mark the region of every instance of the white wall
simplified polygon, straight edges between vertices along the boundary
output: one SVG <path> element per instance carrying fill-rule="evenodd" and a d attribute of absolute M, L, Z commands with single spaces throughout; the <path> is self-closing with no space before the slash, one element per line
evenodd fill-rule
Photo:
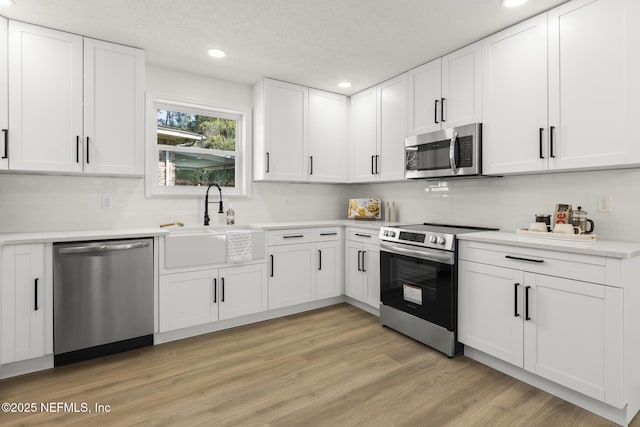
<path fill-rule="evenodd" d="M 432 191 L 432 186 L 438 187 L 438 182 L 422 180 L 411 182 L 353 186 L 351 192 L 354 197 L 376 196 L 385 201 L 395 201 L 399 207 L 399 221 L 409 223 L 430 222 L 497 227 L 506 231 L 514 231 L 518 228 L 527 226 L 538 213 L 553 214 L 556 203 L 570 203 L 575 208 L 580 205 L 595 223 L 596 233 L 600 239 L 615 240 L 640 240 L 640 229 L 636 217 L 640 212 L 640 169 L 564 173 L 458 180 L 447 181 L 448 191 Z M 597 213 L 597 196 L 606 194 L 612 196 L 612 213 Z"/>
<path fill-rule="evenodd" d="M 106 229 L 156 226 L 161 223 L 182 220 L 189 224 L 202 224 L 204 209 L 204 188 L 202 197 L 169 198 L 145 197 L 144 180 L 140 178 L 118 178 L 38 175 L 3 173 L 0 177 L 0 233 L 17 232 Z M 231 204 L 236 211 L 236 223 L 251 223 L 303 219 L 331 219 L 344 217 L 346 209 L 346 186 L 309 184 L 252 183 L 251 199 L 232 199 Z M 147 89 L 153 96 L 223 107 L 252 108 L 252 90 L 250 86 L 198 76 L 147 65 L 146 82 Z M 102 196 L 111 197 L 112 209 L 108 210 L 102 209 Z M 224 222 L 224 218 L 212 213 L 212 223 Z M 216 212 L 217 205 L 211 204 L 210 211 Z M 225 199 L 225 210 L 230 200 Z M 217 201 L 217 193 L 212 199 Z"/>

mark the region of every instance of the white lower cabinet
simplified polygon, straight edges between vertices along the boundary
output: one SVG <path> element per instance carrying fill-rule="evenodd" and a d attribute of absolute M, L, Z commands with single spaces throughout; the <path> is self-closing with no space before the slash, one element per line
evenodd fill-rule
<path fill-rule="evenodd" d="M 266 271 L 266 264 L 255 264 L 234 267 L 161 275 L 160 280 L 159 310 L 160 316 L 160 332 L 164 332 L 255 313 L 267 310 Z"/>
<path fill-rule="evenodd" d="M 585 395 L 619 408 L 623 406 L 622 392 L 623 342 L 623 289 L 599 283 L 591 283 L 567 277 L 566 271 L 579 268 L 583 263 L 604 271 L 604 265 L 594 267 L 591 259 L 573 255 L 574 259 L 560 259 L 534 253 L 511 255 L 514 248 L 506 247 L 506 252 L 476 249 L 461 252 L 462 259 L 459 263 L 459 341 L 468 346 Z"/>
<path fill-rule="evenodd" d="M 321 228 L 287 229 L 268 231 L 269 277 L 269 309 L 281 308 L 342 295 L 343 291 L 343 274 L 342 227 L 325 227 Z"/>
<path fill-rule="evenodd" d="M 379 262 L 380 250 L 376 231 L 365 229 L 348 228 L 346 235 L 345 250 L 346 254 L 345 277 L 345 294 L 352 298 L 372 306 L 378 309 L 380 301 L 380 266 Z"/>
<path fill-rule="evenodd" d="M 36 358 L 53 353 L 53 346 L 52 285 L 50 268 L 45 268 L 53 264 L 44 244 L 24 244 L 22 245 L 10 245 L 2 247 L 2 259 L 0 283 L 1 287 L 1 355 L 1 363 L 3 364 Z"/>
<path fill-rule="evenodd" d="M 315 263 L 314 245 L 310 243 L 301 243 L 269 247 L 270 267 L 268 283 L 269 289 L 269 309 L 279 308 L 309 302 L 314 298 L 313 291 L 314 280 L 313 267 Z"/>

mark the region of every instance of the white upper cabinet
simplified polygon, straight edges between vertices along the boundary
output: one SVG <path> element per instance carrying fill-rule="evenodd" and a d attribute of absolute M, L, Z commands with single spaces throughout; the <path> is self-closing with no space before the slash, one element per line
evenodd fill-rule
<path fill-rule="evenodd" d="M 143 175 L 144 171 L 144 54 L 142 50 L 84 38 L 84 151 L 85 172 L 107 174 Z"/>
<path fill-rule="evenodd" d="M 345 96 L 317 90 L 309 89 L 309 95 L 308 99 L 309 107 L 309 167 L 308 171 L 309 181 L 328 182 L 346 182 L 347 176 L 346 120 L 347 110 L 347 100 Z"/>
<path fill-rule="evenodd" d="M 640 163 L 639 130 L 635 123 L 640 112 L 637 100 L 640 95 L 640 87 L 633 77 L 640 74 L 640 33 L 634 20 L 640 13 L 640 4 L 632 0 L 575 0 L 483 40 L 484 76 L 483 173 L 498 174 L 554 170 L 596 169 Z"/>
<path fill-rule="evenodd" d="M 10 168 L 14 170 L 65 172 L 82 172 L 82 152 L 83 121 L 82 114 L 83 39 L 79 36 L 10 20 L 9 25 L 9 108 L 10 112 L 9 131 Z"/>
<path fill-rule="evenodd" d="M 3 135 L 0 135 L 0 170 L 4 170 L 8 169 L 8 82 L 7 48 L 8 40 L 8 21 L 4 18 L 0 16 L 0 131 Z"/>
<path fill-rule="evenodd" d="M 408 135 L 414 135 L 482 121 L 482 63 L 481 59 L 482 51 L 480 42 L 468 46 L 409 71 L 408 76 Z"/>
<path fill-rule="evenodd" d="M 442 60 L 439 58 L 414 69 L 408 72 L 408 98 L 409 102 L 408 111 L 408 134 L 414 135 L 439 130 L 441 129 L 440 118 L 441 113 L 440 104 L 442 96 L 441 82 Z"/>
<path fill-rule="evenodd" d="M 374 164 L 377 151 L 377 94 L 375 86 L 351 97 L 351 134 L 352 138 L 350 159 L 351 161 L 350 178 L 352 182 L 364 182 L 374 180 L 375 176 Z"/>
<path fill-rule="evenodd" d="M 60 172 L 79 172 L 115 175 L 142 175 L 144 166 L 144 54 L 141 50 L 84 38 L 79 36 L 10 20 L 9 27 L 9 149 L 10 155 L 9 170 Z"/>
<path fill-rule="evenodd" d="M 357 94 L 351 98 L 351 121 L 352 131 L 351 174 L 350 178 L 351 182 L 370 182 L 379 180 L 390 181 L 404 180 L 404 140 L 406 136 L 407 106 L 407 73 L 399 76 Z"/>
<path fill-rule="evenodd" d="M 301 181 L 306 179 L 306 162 L 308 158 L 307 145 L 308 99 L 308 88 L 301 86 L 263 78 L 256 86 L 254 92 L 255 99 L 254 106 L 256 110 L 256 118 L 254 145 L 254 179 L 281 181 Z"/>
<path fill-rule="evenodd" d="M 346 97 L 326 92 L 318 91 L 301 86 L 264 78 L 254 86 L 254 180 L 302 182 L 312 181 L 319 182 L 343 182 L 346 178 L 346 152 L 344 144 L 346 137 Z"/>
<path fill-rule="evenodd" d="M 404 142 L 406 135 L 407 107 L 407 74 L 405 73 L 377 86 L 378 116 L 378 152 L 374 160 L 374 170 L 379 180 L 386 181 L 404 180 Z"/>
<path fill-rule="evenodd" d="M 548 131 L 547 104 L 547 15 L 541 15 L 492 36 L 484 40 L 483 45 L 484 82 L 483 87 L 483 173 L 495 174 L 525 171 L 539 171 L 547 168 L 547 148 L 545 143 Z"/>
<path fill-rule="evenodd" d="M 628 159 L 631 149 L 637 151 L 637 138 L 632 138 L 630 132 L 637 134 L 637 117 L 629 114 L 630 103 L 637 103 L 640 92 L 637 83 L 639 41 L 636 30 L 638 14 L 632 15 L 630 8 L 638 9 L 637 0 L 577 0 L 549 11 L 549 124 L 554 127 L 553 135 L 553 156 L 549 155 L 551 169 L 565 169 L 619 165 L 640 161 L 638 157 Z"/>

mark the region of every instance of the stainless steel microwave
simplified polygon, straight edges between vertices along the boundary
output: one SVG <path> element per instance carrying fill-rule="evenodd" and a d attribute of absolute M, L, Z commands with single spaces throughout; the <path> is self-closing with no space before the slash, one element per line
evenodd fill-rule
<path fill-rule="evenodd" d="M 408 137 L 405 138 L 405 178 L 410 179 L 472 176 L 482 175 L 481 169 L 482 127 L 481 123 L 477 123 Z"/>

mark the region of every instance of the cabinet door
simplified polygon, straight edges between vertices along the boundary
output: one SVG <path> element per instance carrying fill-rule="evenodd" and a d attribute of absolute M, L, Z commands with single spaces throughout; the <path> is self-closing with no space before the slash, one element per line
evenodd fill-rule
<path fill-rule="evenodd" d="M 482 44 L 483 74 L 483 172 L 487 174 L 497 174 L 546 170 L 548 154 L 547 149 L 548 128 L 547 113 L 547 16 L 543 14 L 485 39 Z"/>
<path fill-rule="evenodd" d="M 404 161 L 405 157 L 404 150 L 406 133 L 407 113 L 407 73 L 380 84 L 377 88 L 378 94 L 378 133 L 379 137 L 378 154 L 374 162 L 374 171 L 382 181 L 404 180 Z"/>
<path fill-rule="evenodd" d="M 363 302 L 365 301 L 365 294 L 364 290 L 365 282 L 365 275 L 362 269 L 362 258 L 363 244 L 358 242 L 346 241 L 345 247 L 346 254 L 345 277 L 345 294 L 350 297 Z"/>
<path fill-rule="evenodd" d="M 217 286 L 217 302 L 219 309 L 219 320 L 222 320 L 255 313 L 267 310 L 268 306 L 267 295 L 267 271 L 266 264 L 257 264 L 257 265 L 223 268 L 219 270 Z"/>
<path fill-rule="evenodd" d="M 83 168 L 81 139 L 83 132 L 82 103 L 83 89 L 82 85 L 83 65 L 82 61 L 83 39 L 79 36 L 10 20 L 9 27 L 9 108 L 11 112 L 9 119 L 9 128 L 11 133 L 9 141 L 9 150 L 11 157 L 10 167 L 14 170 L 53 171 L 62 172 L 81 172 Z"/>
<path fill-rule="evenodd" d="M 524 322 L 525 342 L 525 369 L 576 391 L 618 407 L 622 406 L 622 293 L 621 289 L 561 278 L 526 273 L 525 285 L 530 287 L 529 306 L 530 320 Z"/>
<path fill-rule="evenodd" d="M 177 329 L 193 326 L 210 322 L 218 319 L 217 306 L 214 301 L 215 294 L 214 289 L 217 279 L 217 271 L 206 270 L 194 272 L 164 275 L 160 275 L 159 306 L 160 332 L 164 332 Z"/>
<path fill-rule="evenodd" d="M 364 244 L 364 262 L 362 266 L 366 277 L 364 302 L 378 309 L 380 305 L 380 256 L 379 245 Z"/>
<path fill-rule="evenodd" d="M 580 0 L 567 3 L 549 12 L 549 125 L 555 127 L 553 138 L 553 150 L 555 157 L 550 159 L 550 168 L 561 169 L 595 167 L 624 164 L 626 160 L 626 146 L 630 140 L 628 132 L 631 123 L 627 123 L 627 92 L 632 88 L 627 61 L 627 36 L 631 31 L 626 29 L 626 0 Z"/>
<path fill-rule="evenodd" d="M 8 23 L 5 18 L 0 17 L 0 104 L 0 132 L 3 132 L 0 136 L 0 170 L 4 170 L 8 169 L 8 109 L 8 72 L 7 63 Z"/>
<path fill-rule="evenodd" d="M 308 159 L 307 146 L 308 115 L 308 89 L 304 87 L 287 83 L 265 79 L 264 86 L 265 145 L 266 151 L 265 155 L 268 157 L 266 178 L 270 180 L 303 181 L 307 180 L 306 172 Z"/>
<path fill-rule="evenodd" d="M 313 281 L 314 273 L 313 269 L 314 261 L 314 244 L 296 244 L 269 247 L 271 267 L 268 281 L 269 291 L 269 309 L 273 309 L 308 302 L 313 299 Z"/>
<path fill-rule="evenodd" d="M 48 352 L 46 346 L 46 321 L 51 301 L 46 301 L 46 283 L 44 267 L 44 246 L 40 244 L 6 246 L 2 248 L 1 293 L 2 315 L 2 354 L 1 363 L 8 363 L 42 356 Z"/>
<path fill-rule="evenodd" d="M 85 172 L 107 174 L 142 175 L 144 166 L 144 55 L 142 50 L 86 38 L 84 42 L 84 152 Z"/>
<path fill-rule="evenodd" d="M 338 296 L 342 294 L 342 271 L 343 259 L 342 242 L 338 240 L 332 241 L 320 242 L 316 243 L 316 299 L 320 299 Z"/>
<path fill-rule="evenodd" d="M 345 96 L 316 90 L 309 89 L 309 157 L 308 172 L 310 181 L 325 182 L 345 182 L 347 177 L 346 122 L 346 112 L 347 100 Z"/>
<path fill-rule="evenodd" d="M 444 113 L 441 117 L 441 124 L 443 128 L 453 127 L 482 122 L 482 54 L 481 43 L 477 42 L 443 57 L 442 62 L 442 109 Z"/>
<path fill-rule="evenodd" d="M 374 167 L 375 157 L 378 153 L 377 148 L 377 94 L 375 88 L 370 88 L 351 97 L 351 109 L 352 145 L 350 179 L 353 182 L 367 182 L 374 181 L 376 178 Z"/>
<path fill-rule="evenodd" d="M 521 367 L 523 366 L 523 322 L 524 314 L 522 305 L 524 288 L 523 275 L 521 271 L 461 260 L 458 266 L 458 338 L 460 342 L 498 358 Z"/>
<path fill-rule="evenodd" d="M 434 131 L 440 129 L 441 107 L 441 66 L 442 62 L 440 58 L 437 59 L 414 69 L 408 72 L 408 130 L 407 135 L 414 135 Z"/>

